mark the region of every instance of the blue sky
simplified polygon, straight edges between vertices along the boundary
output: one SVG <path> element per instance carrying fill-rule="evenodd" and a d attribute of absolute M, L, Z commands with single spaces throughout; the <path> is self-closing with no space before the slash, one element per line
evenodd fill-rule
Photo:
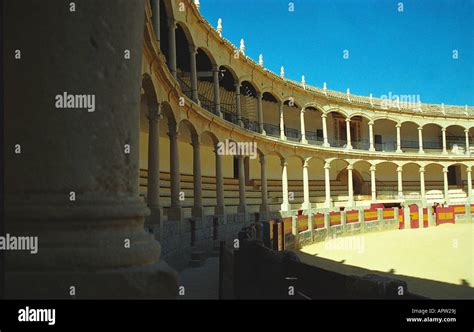
<path fill-rule="evenodd" d="M 367 0 L 201 0 L 201 13 L 215 28 L 218 18 L 223 19 L 223 36 L 237 46 L 244 37 L 247 55 L 257 61 L 259 53 L 263 54 L 265 67 L 278 74 L 284 65 L 286 77 L 299 81 L 304 73 L 307 84 L 321 87 L 326 81 L 328 88 L 344 92 L 349 88 L 352 94 L 380 96 L 391 94 L 420 95 L 421 101 L 427 103 L 441 103 L 457 105 L 474 105 L 474 0 L 413 0 L 407 1 Z M 349 50 L 349 59 L 343 59 L 343 50 Z M 453 50 L 458 50 L 458 59 L 453 59 Z M 398 3 L 403 3 L 403 12 L 398 11 Z M 294 3 L 294 12 L 289 11 L 290 3 Z"/>

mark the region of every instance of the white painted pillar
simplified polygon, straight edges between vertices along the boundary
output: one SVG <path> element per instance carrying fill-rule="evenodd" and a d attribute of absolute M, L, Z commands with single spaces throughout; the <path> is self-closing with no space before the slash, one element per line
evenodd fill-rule
<path fill-rule="evenodd" d="M 284 103 L 282 102 L 280 102 L 279 107 L 280 127 L 280 137 L 282 140 L 286 140 L 284 121 L 284 114 L 283 109 Z"/>
<path fill-rule="evenodd" d="M 468 198 L 469 202 L 470 202 L 474 201 L 473 197 L 472 182 L 472 171 L 471 166 L 469 166 L 466 168 L 467 178 Z"/>
<path fill-rule="evenodd" d="M 198 91 L 197 69 L 196 57 L 197 55 L 197 49 L 194 45 L 190 45 L 189 47 L 190 57 L 190 64 L 191 82 L 192 100 L 197 103 L 199 104 Z"/>
<path fill-rule="evenodd" d="M 353 148 L 351 143 L 351 139 L 350 122 L 350 118 L 346 118 L 346 129 L 347 143 L 346 147 L 347 149 L 351 149 Z"/>
<path fill-rule="evenodd" d="M 149 105 L 149 111 L 147 115 L 149 124 L 148 147 L 148 169 L 147 192 L 147 204 L 151 211 L 151 215 L 147 218 L 148 224 L 159 225 L 162 217 L 162 209 L 160 203 L 160 184 L 159 175 L 160 171 L 159 164 L 159 127 L 158 122 L 161 117 L 160 110 L 160 104 L 156 104 L 152 105 Z"/>
<path fill-rule="evenodd" d="M 192 217 L 203 218 L 204 212 L 202 202 L 202 183 L 201 168 L 200 145 L 200 141 L 198 135 L 193 135 L 191 144 L 193 148 L 193 184 L 194 202 L 192 210 Z"/>
<path fill-rule="evenodd" d="M 420 154 L 424 154 L 423 145 L 423 135 L 422 131 L 423 127 L 421 125 L 419 128 L 418 126 L 418 130 L 419 146 L 419 152 Z"/>
<path fill-rule="evenodd" d="M 419 169 L 420 181 L 420 190 L 421 198 L 424 205 L 425 202 L 425 175 L 425 169 L 422 165 Z"/>
<path fill-rule="evenodd" d="M 397 147 L 396 151 L 397 153 L 401 153 L 403 152 L 401 148 L 401 124 L 399 123 L 396 124 L 397 142 Z"/>
<path fill-rule="evenodd" d="M 331 167 L 329 162 L 326 162 L 324 166 L 325 176 L 325 204 L 326 208 L 332 207 L 331 206 L 331 200 L 330 181 L 330 169 Z"/>
<path fill-rule="evenodd" d="M 375 179 L 376 166 L 372 165 L 370 168 L 371 178 L 371 197 L 372 201 L 376 201 L 377 200 L 376 189 L 376 177 Z"/>
<path fill-rule="evenodd" d="M 369 120 L 368 126 L 369 124 L 369 151 L 375 151 L 374 143 L 374 139 L 373 128 L 374 122 L 370 121 Z"/>
<path fill-rule="evenodd" d="M 262 101 L 263 95 L 261 92 L 257 92 L 257 114 L 259 131 L 260 133 L 265 134 L 264 128 L 263 109 Z"/>
<path fill-rule="evenodd" d="M 469 155 L 470 155 L 470 151 L 469 136 L 469 130 L 467 129 L 465 129 L 465 134 L 466 150 L 466 154 Z"/>
<path fill-rule="evenodd" d="M 309 160 L 305 160 L 302 162 L 303 172 L 303 183 L 304 199 L 302 207 L 304 209 L 309 209 L 311 206 L 310 200 L 309 185 L 308 165 Z"/>
<path fill-rule="evenodd" d="M 240 89 L 241 85 L 240 82 L 236 82 L 234 85 L 235 89 L 236 101 L 236 110 L 237 124 L 242 127 L 244 126 L 244 124 L 242 120 L 241 101 L 240 96 Z"/>
<path fill-rule="evenodd" d="M 176 59 L 176 34 L 177 24 L 175 20 L 173 19 L 168 19 L 168 35 L 169 51 L 168 49 L 169 57 L 169 67 L 172 74 L 176 79 L 177 74 Z"/>
<path fill-rule="evenodd" d="M 239 199 L 240 199 L 238 208 L 238 212 L 241 213 L 246 213 L 247 209 L 246 202 L 246 194 L 245 177 L 244 160 L 244 156 L 240 155 L 239 157 L 238 155 L 238 164 L 239 186 Z"/>
<path fill-rule="evenodd" d="M 289 201 L 288 183 L 287 170 L 287 164 L 286 160 L 283 158 L 281 159 L 282 173 L 282 200 L 281 209 L 282 211 L 286 211 L 290 210 Z"/>
<path fill-rule="evenodd" d="M 444 188 L 444 195 L 445 201 L 448 205 L 449 203 L 449 190 L 448 173 L 448 167 L 444 167 L 443 170 Z"/>
<path fill-rule="evenodd" d="M 447 151 L 446 134 L 446 128 L 443 127 L 441 130 L 442 132 L 442 147 L 443 149 L 442 154 L 446 154 L 448 153 Z"/>
<path fill-rule="evenodd" d="M 321 117 L 322 118 L 323 134 L 323 147 L 329 147 L 330 145 L 328 141 L 327 121 L 327 114 L 325 114 L 323 113 Z"/>
<path fill-rule="evenodd" d="M 219 69 L 216 65 L 213 69 L 213 85 L 214 103 L 216 114 L 217 115 L 221 117 L 223 116 L 221 112 L 220 97 L 220 92 L 219 73 Z"/>
<path fill-rule="evenodd" d="M 222 157 L 216 145 L 215 148 L 215 156 L 216 178 L 216 198 L 215 215 L 224 215 L 225 213 L 224 187 L 223 175 L 222 164 Z"/>
<path fill-rule="evenodd" d="M 305 110 L 303 107 L 300 112 L 300 121 L 301 133 L 301 137 L 300 142 L 303 143 L 308 143 L 307 138 L 306 140 L 305 129 L 305 120 L 304 113 L 305 115 Z"/>
<path fill-rule="evenodd" d="M 402 176 L 403 168 L 402 166 L 398 166 L 397 168 L 398 180 L 398 196 L 399 198 L 403 198 L 403 180 Z"/>
<path fill-rule="evenodd" d="M 178 132 L 175 125 L 169 125 L 169 130 L 168 134 L 170 142 L 170 171 L 171 193 L 171 203 L 170 207 L 168 211 L 168 220 L 180 221 L 183 217 L 180 198 L 180 169 L 179 162 L 178 139 Z"/>
<path fill-rule="evenodd" d="M 347 166 L 348 176 L 348 206 L 354 206 L 354 202 L 353 183 L 353 176 L 352 172 L 353 168 L 353 165 L 349 165 Z"/>

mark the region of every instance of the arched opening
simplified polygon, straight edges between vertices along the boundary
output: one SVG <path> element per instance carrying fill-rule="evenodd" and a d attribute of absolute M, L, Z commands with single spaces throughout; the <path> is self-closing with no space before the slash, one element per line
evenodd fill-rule
<path fill-rule="evenodd" d="M 237 82 L 237 78 L 231 69 L 225 66 L 220 66 L 219 69 L 220 103 L 221 111 L 225 120 L 237 124 L 236 103 L 236 99 L 235 86 Z"/>
<path fill-rule="evenodd" d="M 305 118 L 305 132 L 308 143 L 316 145 L 323 145 L 323 131 L 322 120 L 321 115 L 322 117 L 322 112 L 316 108 L 311 106 L 305 108 L 304 116 Z"/>
<path fill-rule="evenodd" d="M 214 62 L 206 51 L 202 48 L 198 48 L 196 56 L 197 81 L 198 85 L 198 97 L 201 107 L 212 113 L 216 114 L 216 110 L 214 100 L 213 74 Z"/>
<path fill-rule="evenodd" d="M 419 149 L 419 142 L 418 129 L 419 125 L 413 122 L 403 122 L 400 129 L 401 135 L 401 148 L 405 151 L 411 151 L 411 152 L 420 150 Z"/>
<path fill-rule="evenodd" d="M 397 165 L 392 162 L 383 162 L 376 165 L 376 174 L 375 172 L 376 186 L 377 198 L 379 201 L 388 200 L 398 199 L 398 180 Z"/>
<path fill-rule="evenodd" d="M 425 166 L 425 194 L 427 202 L 432 203 L 437 202 L 441 203 L 445 200 L 444 195 L 444 183 L 443 166 L 441 165 L 432 163 Z"/>
<path fill-rule="evenodd" d="M 188 36 L 189 34 L 185 32 L 186 27 L 182 26 L 182 24 L 177 24 L 176 32 L 176 55 L 177 77 L 179 83 L 183 92 L 187 97 L 192 98 L 191 81 L 191 69 L 190 60 L 191 54 L 190 49 L 190 45 L 194 45 L 192 41 Z"/>
<path fill-rule="evenodd" d="M 370 146 L 369 129 L 369 120 L 367 117 L 360 115 L 353 115 L 350 119 L 350 126 L 351 144 L 354 149 L 365 150 L 369 150 Z M 347 125 L 346 121 L 345 124 L 341 130 L 345 129 Z M 347 141 L 347 130 L 345 136 Z"/>
<path fill-rule="evenodd" d="M 392 152 L 396 151 L 397 147 L 397 139 L 396 126 L 397 122 L 393 120 L 387 119 L 378 119 L 374 121 L 373 129 L 374 137 L 374 146 L 376 151 L 381 151 Z"/>
<path fill-rule="evenodd" d="M 292 98 L 287 100 L 283 104 L 283 111 L 285 130 L 285 135 L 288 140 L 297 141 L 301 141 L 300 118 L 300 114 L 301 108 L 296 104 Z"/>
<path fill-rule="evenodd" d="M 421 199 L 420 178 L 420 165 L 413 163 L 409 163 L 404 165 L 403 164 L 402 176 L 403 194 L 406 199 Z"/>
<path fill-rule="evenodd" d="M 257 92 L 255 88 L 251 82 L 247 81 L 243 81 L 241 84 L 240 91 L 241 105 L 242 119 L 245 128 L 253 131 L 258 132 L 258 123 Z"/>
<path fill-rule="evenodd" d="M 264 129 L 267 135 L 278 137 L 280 136 L 279 121 L 279 106 L 277 98 L 273 94 L 269 92 L 264 92 L 262 96 L 262 104 L 264 116 Z"/>
<path fill-rule="evenodd" d="M 436 124 L 427 124 L 423 126 L 423 148 L 427 150 L 442 150 L 442 137 L 441 126 Z"/>
<path fill-rule="evenodd" d="M 454 154 L 464 154 L 466 151 L 466 144 L 465 133 L 464 128 L 458 125 L 452 125 L 447 127 L 446 128 L 446 140 L 447 150 Z"/>
<path fill-rule="evenodd" d="M 342 173 L 347 172 L 347 166 L 349 165 L 347 161 L 339 159 L 331 160 L 330 167 L 330 194 L 335 206 L 344 206 L 348 199 L 348 184 L 347 177 L 337 177 Z"/>

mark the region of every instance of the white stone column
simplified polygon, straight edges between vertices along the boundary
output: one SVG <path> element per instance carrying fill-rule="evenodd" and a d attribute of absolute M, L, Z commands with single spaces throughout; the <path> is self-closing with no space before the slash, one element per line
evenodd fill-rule
<path fill-rule="evenodd" d="M 223 116 L 221 111 L 220 98 L 220 92 L 219 73 L 219 69 L 216 65 L 213 69 L 213 91 L 214 103 L 216 114 L 217 115 L 221 117 Z"/>
<path fill-rule="evenodd" d="M 329 147 L 330 145 L 328 141 L 327 121 L 327 114 L 325 114 L 323 113 L 321 117 L 322 118 L 323 136 L 323 147 Z"/>
<path fill-rule="evenodd" d="M 238 155 L 238 160 L 239 188 L 239 201 L 238 212 L 241 213 L 245 213 L 247 212 L 246 199 L 246 190 L 245 175 L 244 160 L 244 156 L 240 155 L 239 157 Z"/>
<path fill-rule="evenodd" d="M 159 0 L 151 0 L 152 18 L 152 23 L 158 45 L 160 42 L 160 9 Z"/>
<path fill-rule="evenodd" d="M 290 209 L 289 198 L 288 185 L 287 168 L 287 164 L 286 160 L 283 158 L 281 159 L 282 173 L 282 199 L 281 210 L 284 211 L 289 211 Z"/>
<path fill-rule="evenodd" d="M 332 203 L 331 199 L 330 182 L 330 169 L 331 167 L 329 162 L 325 162 L 324 168 L 325 174 L 325 207 L 327 208 L 331 207 Z"/>
<path fill-rule="evenodd" d="M 472 170 L 470 166 L 469 165 L 466 169 L 467 177 L 468 198 L 469 203 L 470 202 L 474 201 L 473 195 L 472 184 Z"/>
<path fill-rule="evenodd" d="M 181 190 L 180 183 L 180 170 L 179 161 L 178 138 L 178 132 L 175 124 L 169 124 L 169 130 L 168 135 L 170 143 L 170 164 L 171 200 L 171 204 L 168 210 L 168 220 L 179 221 L 183 219 L 183 213 L 181 205 L 180 194 Z"/>
<path fill-rule="evenodd" d="M 197 103 L 199 104 L 198 90 L 197 69 L 196 59 L 197 53 L 197 49 L 198 48 L 193 45 L 189 45 L 190 59 L 190 64 L 191 82 L 192 100 Z"/>
<path fill-rule="evenodd" d="M 214 153 L 215 151 L 216 183 L 216 199 L 215 214 L 221 216 L 225 214 L 225 210 L 224 189 L 223 172 L 222 167 L 222 157 L 217 146 L 215 146 Z"/>
<path fill-rule="evenodd" d="M 423 145 L 423 136 L 422 131 L 423 127 L 421 126 L 419 127 L 418 128 L 419 145 L 419 152 L 420 154 L 424 154 Z"/>
<path fill-rule="evenodd" d="M 347 141 L 346 148 L 349 149 L 353 149 L 351 142 L 350 122 L 350 118 L 346 118 L 346 131 Z"/>
<path fill-rule="evenodd" d="M 448 205 L 449 203 L 449 190 L 448 173 L 448 167 L 443 167 L 443 171 L 444 187 L 444 195 L 445 201 Z"/>
<path fill-rule="evenodd" d="M 398 166 L 397 168 L 398 182 L 398 196 L 399 198 L 403 198 L 403 177 L 402 179 L 403 168 L 402 166 Z"/>
<path fill-rule="evenodd" d="M 446 134 L 446 128 L 443 127 L 441 130 L 442 132 L 442 147 L 443 149 L 442 154 L 446 154 L 448 153 L 447 151 Z"/>
<path fill-rule="evenodd" d="M 198 218 L 204 218 L 204 211 L 202 203 L 202 183 L 201 168 L 200 145 L 200 140 L 198 135 L 194 134 L 191 139 L 193 140 L 191 144 L 193 148 L 193 184 L 194 202 L 192 210 L 192 216 Z"/>
<path fill-rule="evenodd" d="M 352 171 L 353 169 L 353 165 L 349 165 L 347 166 L 348 176 L 348 206 L 354 206 L 354 202 L 353 183 L 353 175 Z"/>
<path fill-rule="evenodd" d="M 307 209 L 311 208 L 309 186 L 309 185 L 308 164 L 309 160 L 305 160 L 302 162 L 303 172 L 303 184 L 304 200 L 302 206 L 303 209 Z"/>
<path fill-rule="evenodd" d="M 283 101 L 279 103 L 279 111 L 280 125 L 279 123 L 280 131 L 280 139 L 285 140 L 286 140 L 285 130 L 284 119 L 284 115 L 283 108 L 284 104 Z"/>
<path fill-rule="evenodd" d="M 425 169 L 422 165 L 419 169 L 420 181 L 420 190 L 421 198 L 424 205 L 425 202 L 425 198 L 426 200 L 425 193 Z"/>
<path fill-rule="evenodd" d="M 470 151 L 469 136 L 469 130 L 467 129 L 465 129 L 465 134 L 466 150 L 466 154 L 469 155 L 470 155 Z"/>
<path fill-rule="evenodd" d="M 153 104 L 148 105 L 149 109 L 147 116 L 149 125 L 148 146 L 148 168 L 147 191 L 147 204 L 151 212 L 150 216 L 147 219 L 147 224 L 155 226 L 159 226 L 162 219 L 162 208 L 160 202 L 160 182 L 159 177 L 160 173 L 159 162 L 159 127 L 158 122 L 161 117 L 160 110 L 160 104 Z"/>
<path fill-rule="evenodd" d="M 372 201 L 376 201 L 377 200 L 376 187 L 376 179 L 375 174 L 376 170 L 376 166 L 372 165 L 370 168 L 371 180 L 371 197 Z"/>
<path fill-rule="evenodd" d="M 4 58 L 4 78 L 9 90 L 4 97 L 4 116 L 7 121 L 4 130 L 4 211 L 5 233 L 15 236 L 38 237 L 38 252 L 32 255 L 30 250 L 2 250 L 4 260 L 1 271 L 6 299 L 90 299 L 173 298 L 177 296 L 177 274 L 162 261 L 160 243 L 144 229 L 144 220 L 150 211 L 139 195 L 139 121 L 144 19 L 144 1 L 124 1 L 114 7 L 105 1 L 80 1 L 79 12 L 68 13 L 63 1 L 46 2 L 32 1 L 28 4 L 28 19 L 21 21 L 21 29 L 5 29 L 4 35 L 5 50 L 13 50 L 20 45 L 23 56 L 20 62 L 10 55 Z M 55 106 L 55 96 L 61 95 L 67 90 L 67 96 L 84 95 L 94 105 L 89 108 L 65 109 Z M 4 3 L 4 26 L 16 26 L 19 17 L 25 16 L 25 2 L 9 1 Z M 133 56 L 128 60 L 119 55 L 118 45 L 128 48 Z M 98 72 L 109 73 L 109 80 L 97 76 Z M 15 153 L 16 144 L 21 145 L 21 153 Z M 70 292 L 73 285 L 76 291 L 73 297 Z"/>
<path fill-rule="evenodd" d="M 266 168 L 266 162 L 264 154 L 260 154 L 259 156 L 261 171 L 261 199 L 260 212 L 267 212 L 269 211 L 268 200 L 268 196 Z"/>
<path fill-rule="evenodd" d="M 237 124 L 242 127 L 244 126 L 244 124 L 242 120 L 241 101 L 240 96 L 240 89 L 241 85 L 240 82 L 236 82 L 234 85 L 235 89 L 236 101 L 236 108 Z"/>
<path fill-rule="evenodd" d="M 169 57 L 168 62 L 169 60 L 169 68 L 172 74 L 176 79 L 177 75 L 177 71 L 176 48 L 176 34 L 177 24 L 175 20 L 173 19 L 168 19 L 168 40 L 169 46 L 168 44 L 169 50 L 168 48 Z"/>
<path fill-rule="evenodd" d="M 304 113 L 305 115 L 305 110 L 303 107 L 300 112 L 300 121 L 301 133 L 301 137 L 300 141 L 301 143 L 305 143 L 307 144 L 308 142 L 306 138 L 305 129 L 305 120 Z"/>
<path fill-rule="evenodd" d="M 373 127 L 374 123 L 373 121 L 369 121 L 368 126 L 369 124 L 369 151 L 375 151 L 374 140 Z"/>
<path fill-rule="evenodd" d="M 257 116 L 259 132 L 263 134 L 265 134 L 264 126 L 263 111 L 263 107 L 262 103 L 263 93 L 259 92 L 257 92 Z"/>
<path fill-rule="evenodd" d="M 397 142 L 397 146 L 396 151 L 397 153 L 401 153 L 403 152 L 401 146 L 401 124 L 399 123 L 396 124 Z"/>

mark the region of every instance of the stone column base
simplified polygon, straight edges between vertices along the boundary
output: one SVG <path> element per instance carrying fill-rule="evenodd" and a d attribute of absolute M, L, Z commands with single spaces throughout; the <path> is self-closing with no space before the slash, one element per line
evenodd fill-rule
<path fill-rule="evenodd" d="M 180 207 L 170 207 L 168 211 L 168 220 L 176 221 L 180 221 L 184 219 L 184 213 L 182 208 Z"/>
<path fill-rule="evenodd" d="M 215 215 L 220 216 L 224 216 L 225 214 L 225 206 L 215 206 L 214 211 Z"/>
<path fill-rule="evenodd" d="M 201 206 L 197 207 L 192 207 L 192 212 L 191 212 L 193 217 L 198 218 L 204 218 L 205 214 L 204 212 L 204 208 Z"/>

